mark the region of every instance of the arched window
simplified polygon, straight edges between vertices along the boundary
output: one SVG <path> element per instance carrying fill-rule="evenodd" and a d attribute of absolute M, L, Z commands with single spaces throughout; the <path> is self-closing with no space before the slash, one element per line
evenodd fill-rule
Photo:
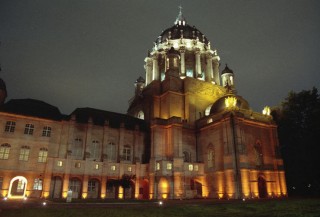
<path fill-rule="evenodd" d="M 90 152 L 91 156 L 91 158 L 98 159 L 99 159 L 100 155 L 100 148 L 99 141 L 95 140 L 93 140 L 92 143 Z"/>
<path fill-rule="evenodd" d="M 208 168 L 214 168 L 215 156 L 214 148 L 212 144 L 210 144 L 207 149 L 207 162 Z"/>
<path fill-rule="evenodd" d="M 208 116 L 210 113 L 210 109 L 211 111 L 212 104 L 210 104 L 205 110 L 205 116 Z"/>
<path fill-rule="evenodd" d="M 19 159 L 21 161 L 28 161 L 29 156 L 30 152 L 30 147 L 28 146 L 22 146 L 20 150 Z"/>
<path fill-rule="evenodd" d="M 141 111 L 139 111 L 139 114 L 138 112 L 137 118 L 144 120 L 144 113 L 141 109 Z"/>
<path fill-rule="evenodd" d="M 38 162 L 45 163 L 47 161 L 48 149 L 46 148 L 41 148 L 39 152 L 38 158 Z"/>
<path fill-rule="evenodd" d="M 8 159 L 10 151 L 11 145 L 7 143 L 3 144 L 0 146 L 0 159 Z"/>
<path fill-rule="evenodd" d="M 262 166 L 263 164 L 263 156 L 261 144 L 258 140 L 254 146 L 254 150 L 255 156 L 256 166 Z"/>
<path fill-rule="evenodd" d="M 190 162 L 191 161 L 190 158 L 190 154 L 186 151 L 184 151 L 183 154 L 184 162 Z"/>

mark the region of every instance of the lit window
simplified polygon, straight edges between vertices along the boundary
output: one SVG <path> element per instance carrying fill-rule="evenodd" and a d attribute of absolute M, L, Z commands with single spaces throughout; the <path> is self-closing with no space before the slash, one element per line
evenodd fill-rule
<path fill-rule="evenodd" d="M 26 146 L 22 146 L 20 150 L 19 159 L 21 161 L 28 161 L 30 151 L 30 147 Z"/>
<path fill-rule="evenodd" d="M 167 170 L 172 170 L 172 163 L 167 163 Z"/>
<path fill-rule="evenodd" d="M 130 161 L 131 159 L 131 148 L 129 146 L 125 146 L 123 150 L 123 160 Z"/>
<path fill-rule="evenodd" d="M 116 166 L 114 165 L 112 165 L 111 168 L 112 171 L 115 171 L 116 170 Z"/>
<path fill-rule="evenodd" d="M 47 161 L 48 150 L 45 148 L 41 148 L 39 152 L 38 158 L 38 162 L 43 163 Z"/>
<path fill-rule="evenodd" d="M 142 111 L 140 111 L 137 116 L 137 118 L 144 120 L 144 112 Z"/>
<path fill-rule="evenodd" d="M 213 119 L 211 118 L 210 117 L 207 121 L 208 124 L 213 122 Z"/>
<path fill-rule="evenodd" d="M 36 178 L 34 181 L 33 190 L 42 190 L 42 179 Z"/>
<path fill-rule="evenodd" d="M 45 126 L 43 129 L 42 136 L 45 137 L 50 137 L 51 135 L 51 127 Z"/>
<path fill-rule="evenodd" d="M 127 170 L 130 172 L 132 172 L 132 167 L 130 166 L 128 166 Z"/>
<path fill-rule="evenodd" d="M 18 180 L 17 190 L 15 191 L 19 192 L 23 192 L 25 186 L 25 182 L 21 179 Z"/>
<path fill-rule="evenodd" d="M 193 171 L 193 169 L 194 169 L 192 164 L 188 164 L 190 165 L 188 167 L 189 171 Z"/>
<path fill-rule="evenodd" d="M 199 169 L 198 165 L 194 165 L 194 171 L 198 171 Z"/>
<path fill-rule="evenodd" d="M 95 169 L 98 170 L 99 168 L 99 164 L 95 164 Z"/>
<path fill-rule="evenodd" d="M 205 112 L 205 116 L 208 116 L 209 115 L 211 110 L 212 104 L 211 104 L 206 108 Z"/>
<path fill-rule="evenodd" d="M 5 132 L 14 132 L 16 124 L 15 122 L 11 121 L 7 121 L 5 127 Z"/>
<path fill-rule="evenodd" d="M 62 167 L 63 165 L 63 163 L 60 159 L 58 162 L 57 160 L 57 165 L 58 167 Z"/>
<path fill-rule="evenodd" d="M 76 162 L 75 164 L 75 168 L 80 168 L 81 167 L 81 163 L 80 162 Z"/>
<path fill-rule="evenodd" d="M 34 127 L 34 125 L 32 124 L 26 124 L 25 127 L 24 134 L 31 135 L 33 135 Z"/>
<path fill-rule="evenodd" d="M 10 147 L 11 147 L 10 145 L 6 143 L 7 144 L 2 144 L 0 148 L 0 159 L 8 159 L 10 151 Z"/>
<path fill-rule="evenodd" d="M 193 77 L 193 70 L 191 69 L 187 69 L 186 72 L 187 77 Z"/>
<path fill-rule="evenodd" d="M 160 169 L 160 163 L 158 161 L 156 164 L 156 170 L 159 171 Z"/>

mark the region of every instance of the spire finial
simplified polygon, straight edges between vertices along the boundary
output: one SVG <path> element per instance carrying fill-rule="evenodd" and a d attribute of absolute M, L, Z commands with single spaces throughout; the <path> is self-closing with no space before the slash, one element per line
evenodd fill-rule
<path fill-rule="evenodd" d="M 183 25 L 183 27 L 186 23 L 186 21 L 184 17 L 183 18 L 182 10 L 182 6 L 180 6 L 182 5 L 178 6 L 179 10 L 179 13 L 176 19 L 174 24 L 177 25 Z"/>

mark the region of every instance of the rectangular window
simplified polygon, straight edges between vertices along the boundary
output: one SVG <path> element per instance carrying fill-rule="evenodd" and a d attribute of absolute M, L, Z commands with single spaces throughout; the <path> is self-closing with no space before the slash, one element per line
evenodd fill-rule
<path fill-rule="evenodd" d="M 8 144 L 4 144 L 0 146 L 0 159 L 4 159 L 4 160 L 8 159 L 10 151 L 10 145 Z"/>
<path fill-rule="evenodd" d="M 24 134 L 31 135 L 33 135 L 34 127 L 34 125 L 32 124 L 26 124 L 24 132 Z"/>
<path fill-rule="evenodd" d="M 194 171 L 198 171 L 199 169 L 198 165 L 194 165 Z"/>
<path fill-rule="evenodd" d="M 172 163 L 167 163 L 167 170 L 172 170 Z"/>
<path fill-rule="evenodd" d="M 11 133 L 15 131 L 15 129 L 16 123 L 12 121 L 7 121 L 5 127 L 5 132 L 10 132 Z"/>
<path fill-rule="evenodd" d="M 128 166 L 127 169 L 128 172 L 132 172 L 132 167 L 130 166 Z"/>
<path fill-rule="evenodd" d="M 112 171 L 115 171 L 116 170 L 116 166 L 114 165 L 112 165 L 111 168 Z"/>
<path fill-rule="evenodd" d="M 88 183 L 88 192 L 95 192 L 97 188 L 96 185 L 96 181 L 90 180 Z"/>
<path fill-rule="evenodd" d="M 43 149 L 45 148 L 41 149 L 40 149 L 38 157 L 38 162 L 45 163 L 47 160 L 47 156 L 48 152 L 47 149 Z"/>
<path fill-rule="evenodd" d="M 58 162 L 57 160 L 57 165 L 58 167 L 62 167 L 63 165 L 63 163 L 60 159 Z"/>
<path fill-rule="evenodd" d="M 20 150 L 19 159 L 21 161 L 28 161 L 30 150 L 30 148 L 26 146 L 24 148 L 23 146 Z"/>
<path fill-rule="evenodd" d="M 129 147 L 124 147 L 123 152 L 123 160 L 130 161 L 131 159 L 131 148 Z"/>
<path fill-rule="evenodd" d="M 34 181 L 33 190 L 42 190 L 42 179 L 36 178 Z"/>
<path fill-rule="evenodd" d="M 95 164 L 94 168 L 97 170 L 99 169 L 99 164 Z"/>
<path fill-rule="evenodd" d="M 80 162 L 76 162 L 75 164 L 75 168 L 80 168 L 81 167 L 81 163 Z"/>
<path fill-rule="evenodd" d="M 46 126 L 43 128 L 42 135 L 44 137 L 51 137 L 51 127 Z"/>

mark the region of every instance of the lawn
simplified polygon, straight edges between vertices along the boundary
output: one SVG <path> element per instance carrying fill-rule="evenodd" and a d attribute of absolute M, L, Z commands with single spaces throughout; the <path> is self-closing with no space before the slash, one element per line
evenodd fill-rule
<path fill-rule="evenodd" d="M 6 208 L 2 207 L 1 217 L 48 217 L 52 216 L 65 217 L 73 216 L 80 217 L 84 216 L 105 217 L 172 217 L 204 217 L 215 216 L 219 217 L 232 216 L 241 217 L 245 216 L 266 217 L 274 216 L 277 217 L 320 217 L 320 199 L 285 199 L 283 200 L 261 200 L 239 201 L 209 201 L 201 200 L 197 202 L 196 200 L 190 201 L 166 201 L 161 206 L 154 202 L 149 202 L 130 204 L 125 203 L 112 205 L 94 204 L 55 204 L 48 203 L 48 206 L 26 207 L 28 206 Z"/>

